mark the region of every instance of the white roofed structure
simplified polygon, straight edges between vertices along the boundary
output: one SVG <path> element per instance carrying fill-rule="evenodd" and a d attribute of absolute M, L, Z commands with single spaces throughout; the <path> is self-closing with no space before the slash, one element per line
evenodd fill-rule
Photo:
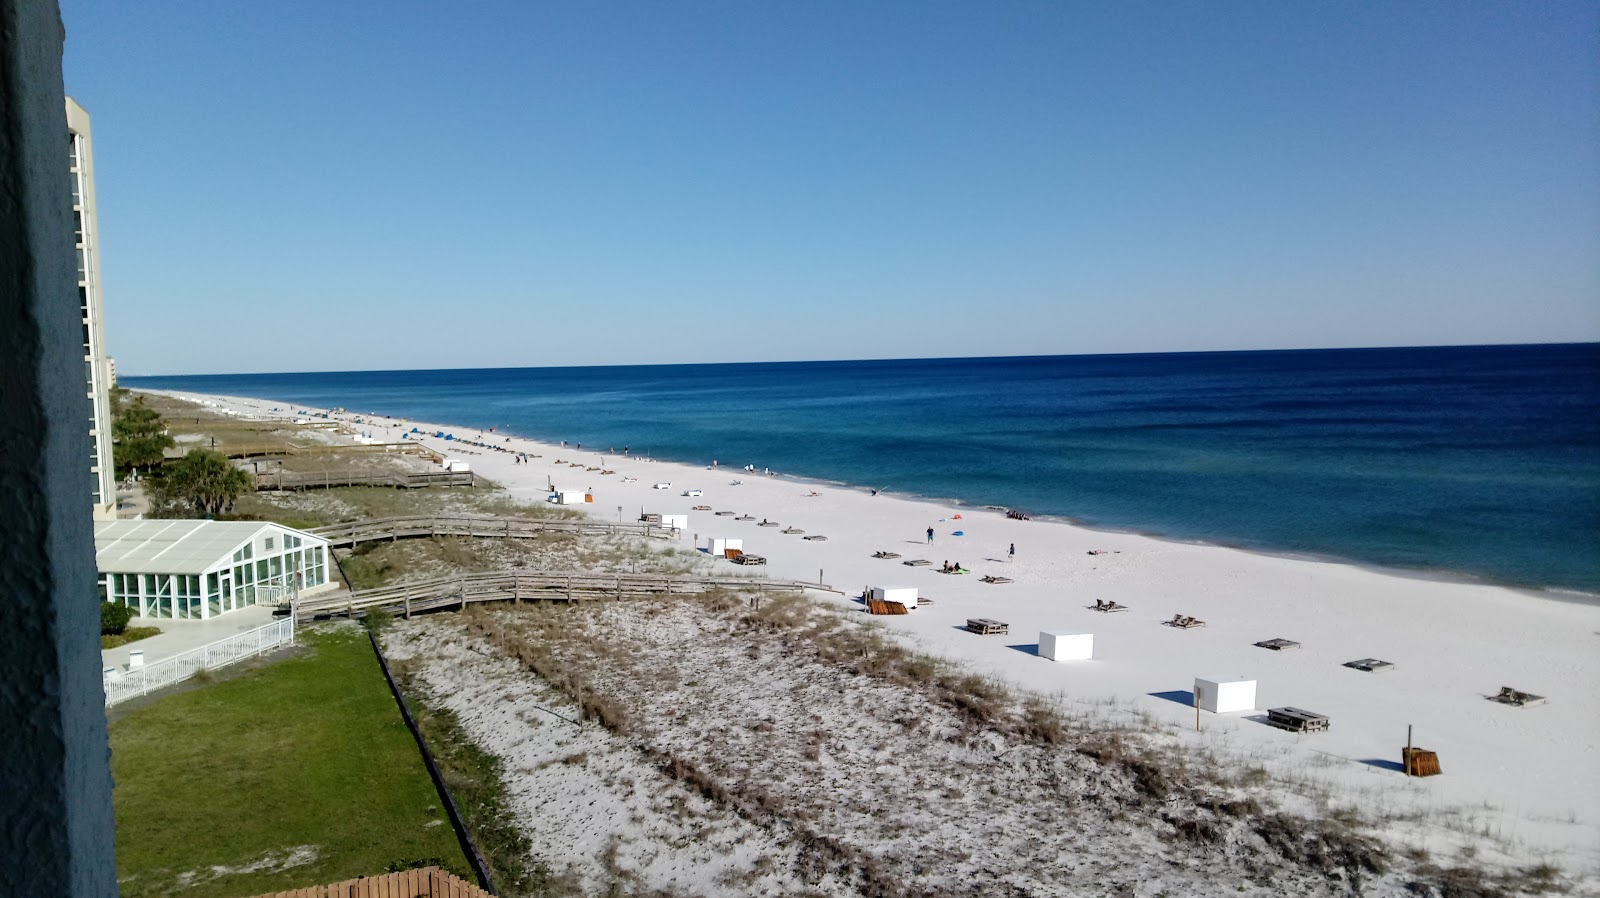
<path fill-rule="evenodd" d="M 327 540 L 273 522 L 224 522 L 204 520 L 115 520 L 95 523 L 96 558 L 105 600 L 133 607 L 138 617 L 204 619 L 248 606 L 283 601 L 297 589 L 303 594 L 331 588 L 327 571 L 331 561 Z"/>

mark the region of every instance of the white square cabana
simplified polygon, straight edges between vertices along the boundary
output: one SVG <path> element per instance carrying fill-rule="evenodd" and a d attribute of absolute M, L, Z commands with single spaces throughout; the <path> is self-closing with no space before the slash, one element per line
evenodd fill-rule
<path fill-rule="evenodd" d="M 205 619 L 253 605 L 283 602 L 298 588 L 302 595 L 332 588 L 327 571 L 332 563 L 327 541 L 312 534 L 268 522 L 225 522 L 201 520 L 116 520 L 95 523 L 97 565 L 105 600 L 131 607 L 140 618 Z"/>

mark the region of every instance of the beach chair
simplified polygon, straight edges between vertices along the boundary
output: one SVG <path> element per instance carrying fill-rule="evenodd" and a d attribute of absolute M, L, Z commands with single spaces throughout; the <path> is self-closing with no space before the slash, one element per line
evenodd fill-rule
<path fill-rule="evenodd" d="M 989 575 L 979 578 L 982 582 L 994 584 L 1001 584 L 1014 582 L 1011 578 L 1001 576 Z"/>
<path fill-rule="evenodd" d="M 1009 627 L 1007 623 L 990 619 L 979 618 L 967 620 L 965 629 L 979 635 L 1004 635 L 1009 633 Z"/>
<path fill-rule="evenodd" d="M 932 562 L 926 559 L 915 559 L 901 562 L 907 566 L 915 566 L 919 567 L 924 566 L 930 566 Z"/>
<path fill-rule="evenodd" d="M 1104 613 L 1124 612 L 1129 610 L 1129 606 L 1122 605 L 1114 601 L 1104 602 L 1097 600 L 1095 606 L 1088 606 L 1091 610 L 1095 610 Z"/>
<path fill-rule="evenodd" d="M 824 535 L 809 535 L 803 537 L 804 540 L 811 541 L 827 541 L 828 537 Z"/>
<path fill-rule="evenodd" d="M 1277 651 L 1300 648 L 1301 644 L 1295 641 L 1279 638 L 1275 638 L 1254 643 L 1255 646 Z"/>
<path fill-rule="evenodd" d="M 877 551 L 872 557 L 880 559 L 897 559 L 902 556 L 898 553 L 886 551 Z"/>
<path fill-rule="evenodd" d="M 789 527 L 781 531 L 781 533 L 792 535 L 803 534 L 807 531 L 803 529 L 793 527 Z"/>
<path fill-rule="evenodd" d="M 1342 666 L 1366 672 L 1380 672 L 1394 669 L 1395 665 L 1393 663 L 1373 658 L 1365 658 L 1343 663 Z"/>
<path fill-rule="evenodd" d="M 1545 697 L 1524 692 L 1508 687 L 1502 687 L 1499 693 L 1488 698 L 1493 701 L 1518 707 L 1542 703 L 1546 701 Z"/>

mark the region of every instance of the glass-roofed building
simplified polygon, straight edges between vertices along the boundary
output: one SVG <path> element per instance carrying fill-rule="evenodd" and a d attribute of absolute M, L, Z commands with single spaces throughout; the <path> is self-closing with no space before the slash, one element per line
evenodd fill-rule
<path fill-rule="evenodd" d="M 331 559 L 327 541 L 308 533 L 269 522 L 226 522 L 203 520 L 120 520 L 95 522 L 96 552 L 104 599 L 133 608 L 139 617 L 205 619 L 249 606 L 287 601 L 298 585 L 300 595 L 332 588 L 328 574 Z"/>

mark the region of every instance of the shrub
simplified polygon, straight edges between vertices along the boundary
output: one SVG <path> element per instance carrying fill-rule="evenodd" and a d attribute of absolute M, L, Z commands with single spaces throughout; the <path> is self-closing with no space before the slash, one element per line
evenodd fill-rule
<path fill-rule="evenodd" d="M 108 602 L 102 602 L 101 615 L 102 635 L 121 635 L 126 629 L 134 613 L 132 608 L 127 606 Z"/>

